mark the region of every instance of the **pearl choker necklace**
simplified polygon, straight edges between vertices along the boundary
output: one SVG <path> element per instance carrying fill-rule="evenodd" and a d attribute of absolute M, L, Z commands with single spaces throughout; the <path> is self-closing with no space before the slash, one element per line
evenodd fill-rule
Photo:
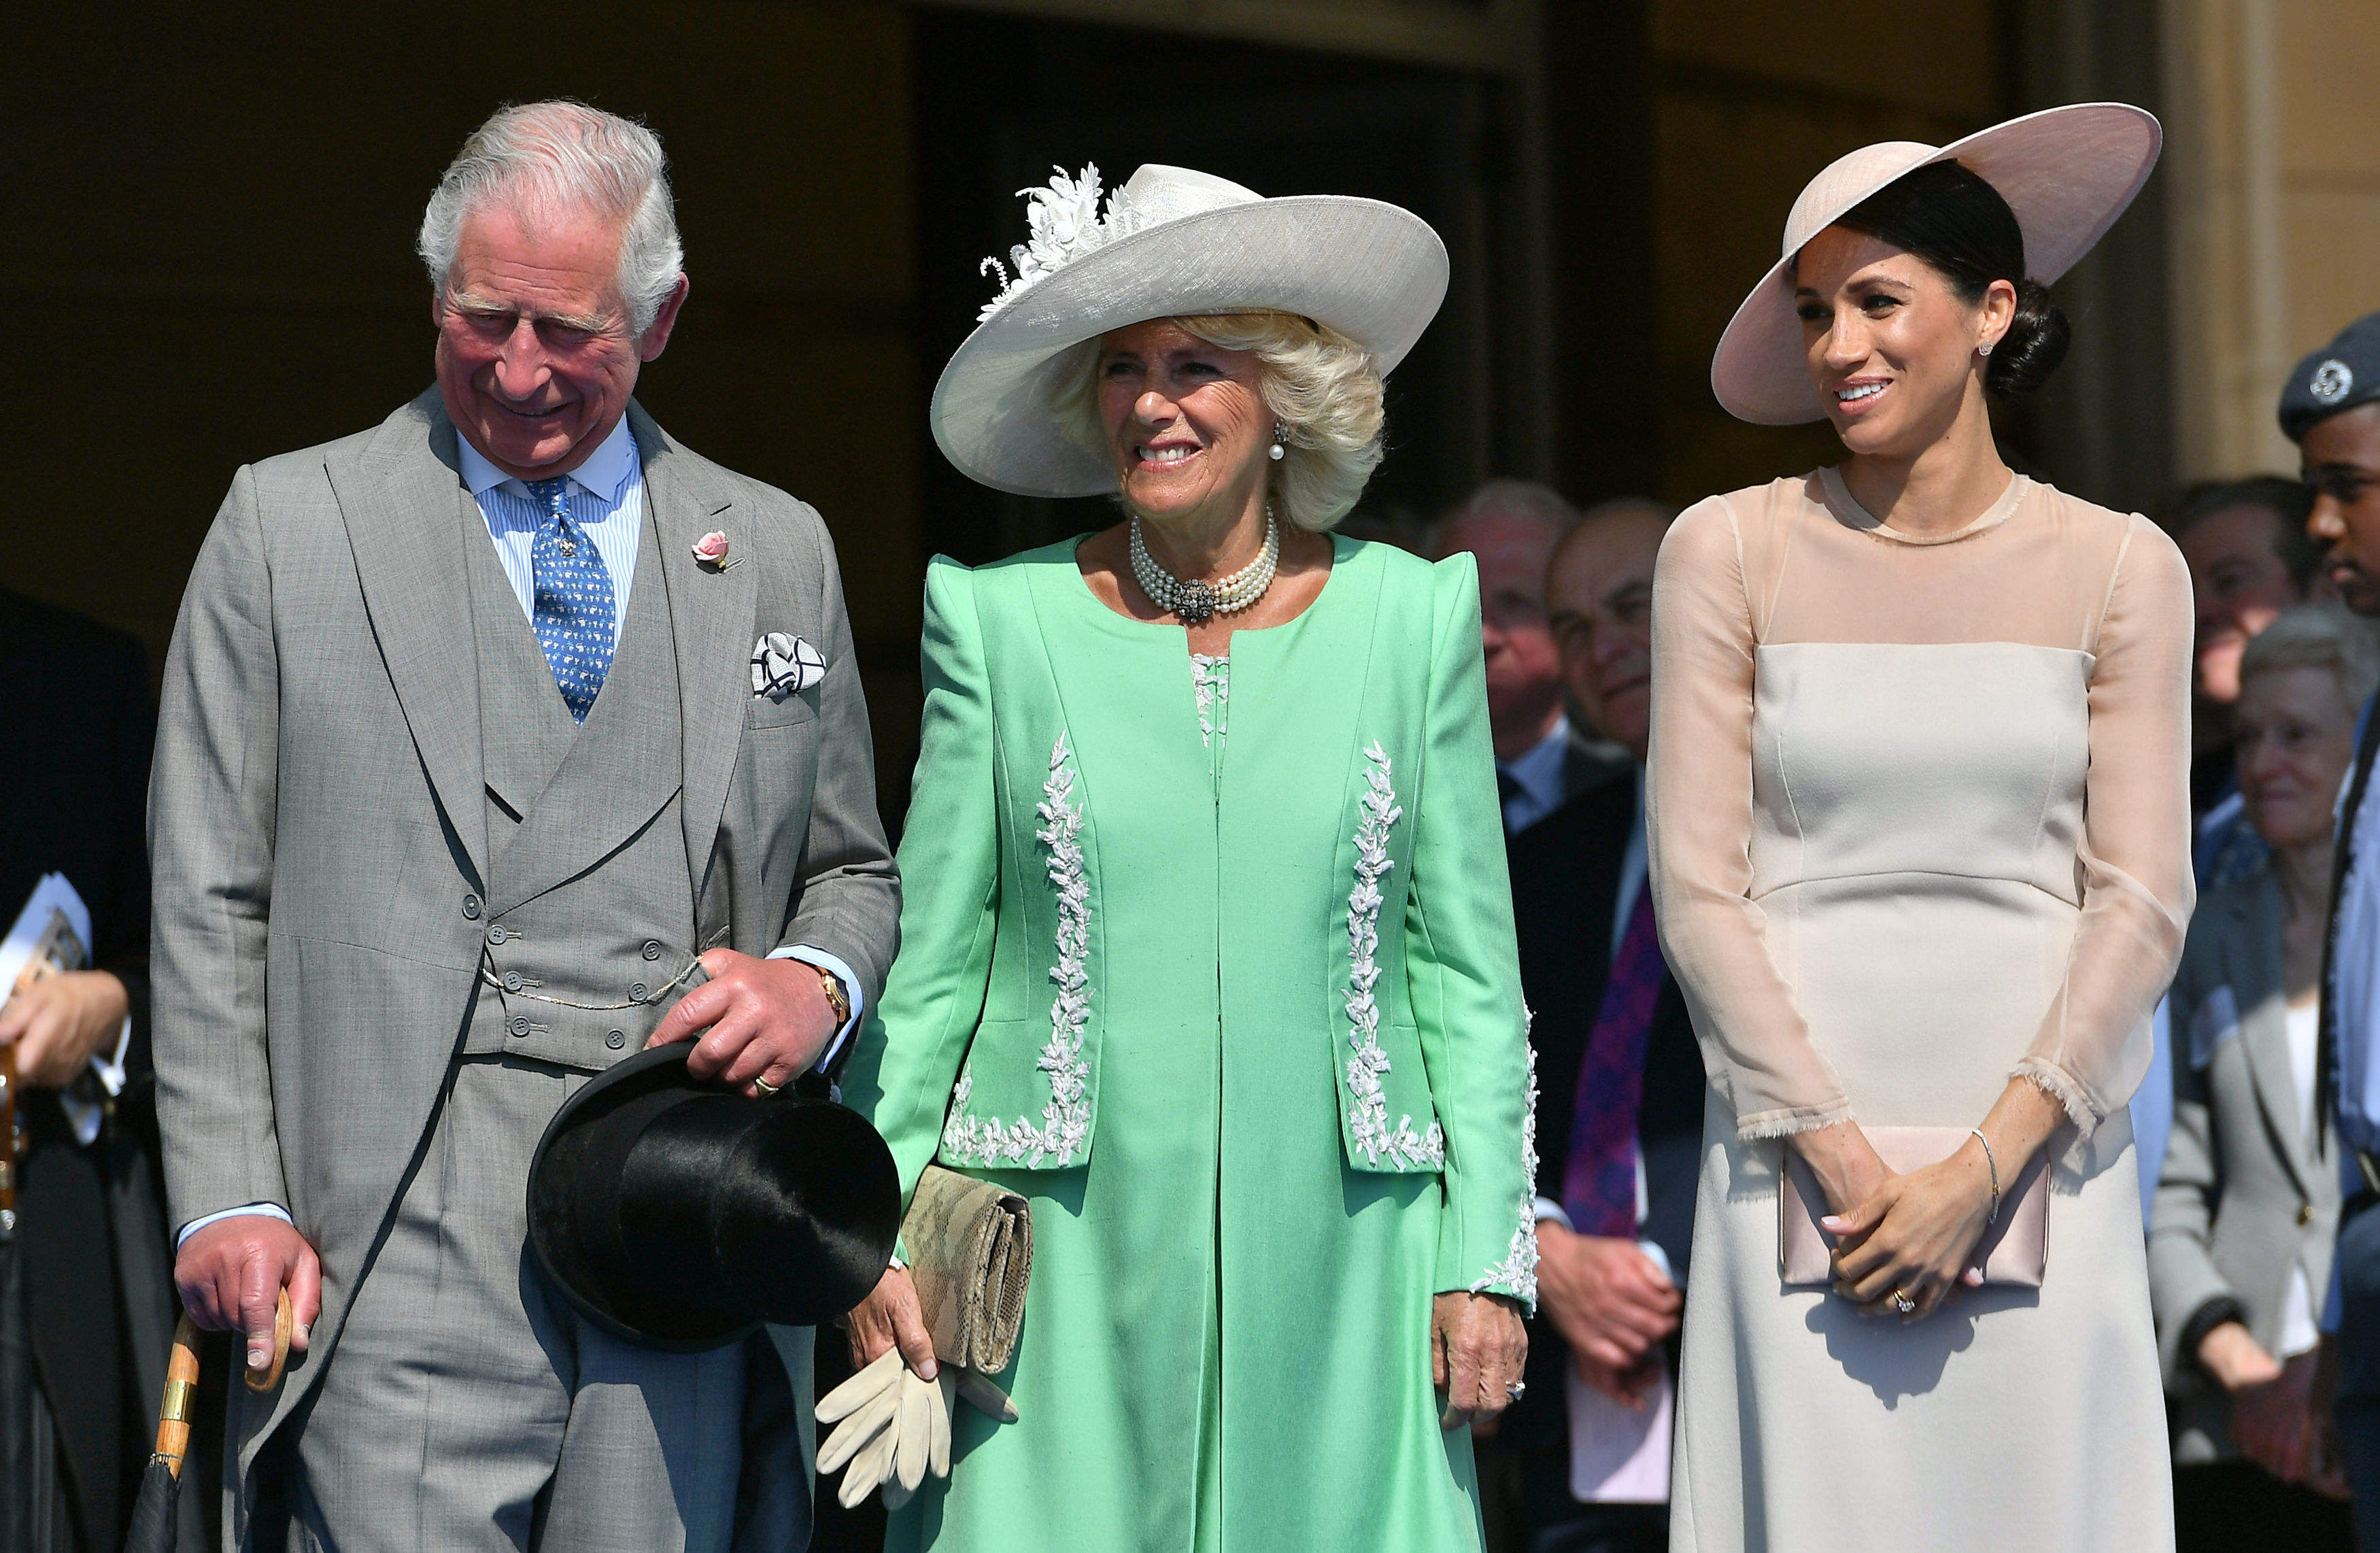
<path fill-rule="evenodd" d="M 1160 609 L 1175 614 L 1185 625 L 1199 625 L 1217 613 L 1232 614 L 1249 607 L 1265 594 L 1276 575 L 1280 552 L 1278 522 L 1268 504 L 1266 540 L 1258 556 L 1243 569 L 1210 584 L 1200 580 L 1180 581 L 1156 563 L 1144 542 L 1141 518 L 1133 516 L 1130 528 L 1130 554 L 1134 576 L 1144 592 Z"/>

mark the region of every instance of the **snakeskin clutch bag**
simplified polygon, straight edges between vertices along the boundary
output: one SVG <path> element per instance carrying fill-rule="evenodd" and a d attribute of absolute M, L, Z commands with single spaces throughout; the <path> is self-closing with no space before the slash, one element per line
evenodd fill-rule
<path fill-rule="evenodd" d="M 2003 1193 L 1998 1218 L 1976 1244 L 1971 1265 L 1981 1265 L 1986 1284 L 2039 1288 L 2044 1280 L 2046 1250 L 2047 1150 L 2044 1148 Z M 1779 1247 L 1782 1281 L 1788 1286 L 1831 1285 L 1833 1240 L 1817 1221 L 1829 1211 L 1815 1174 L 1790 1146 L 1779 1190 Z M 1967 1142 L 1969 1131 L 1959 1127 L 1869 1127 L 1862 1130 L 1886 1166 L 1900 1174 L 1947 1159 Z"/>
<path fill-rule="evenodd" d="M 994 1376 L 1008 1367 L 1020 1333 L 1032 1262 L 1030 1206 L 1021 1195 L 930 1164 L 924 1171 L 901 1231 L 912 1275 L 938 1360 Z"/>

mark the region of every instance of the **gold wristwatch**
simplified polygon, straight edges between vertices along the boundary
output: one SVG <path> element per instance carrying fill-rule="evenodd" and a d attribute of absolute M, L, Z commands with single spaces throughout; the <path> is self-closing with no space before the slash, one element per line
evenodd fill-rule
<path fill-rule="evenodd" d="M 832 972 L 819 966 L 812 967 L 818 971 L 824 995 L 835 1013 L 837 1029 L 849 1023 L 851 1018 L 851 1007 L 849 1000 L 839 979 Z"/>

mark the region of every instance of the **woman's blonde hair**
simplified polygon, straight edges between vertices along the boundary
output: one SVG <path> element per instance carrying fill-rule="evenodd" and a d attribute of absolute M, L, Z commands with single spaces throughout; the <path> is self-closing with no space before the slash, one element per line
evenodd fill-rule
<path fill-rule="evenodd" d="M 2350 714 L 2356 713 L 2380 686 L 2380 641 L 2371 625 L 2335 601 L 2301 605 L 2284 612 L 2244 647 L 2239 671 L 2241 682 L 2257 673 L 2294 668 L 2316 668 L 2329 671 Z"/>
<path fill-rule="evenodd" d="M 1294 314 L 1263 309 L 1241 313 L 1181 317 L 1172 321 L 1195 336 L 1224 349 L 1251 351 L 1259 364 L 1259 392 L 1265 408 L 1286 428 L 1285 455 L 1270 470 L 1270 489 L 1281 516 L 1305 530 L 1326 531 L 1350 513 L 1383 455 L 1384 383 L 1372 354 L 1337 331 Z M 1067 439 L 1106 456 L 1107 435 L 1099 417 L 1097 371 L 1102 342 L 1095 337 L 1065 354 L 1050 376 L 1050 406 Z"/>

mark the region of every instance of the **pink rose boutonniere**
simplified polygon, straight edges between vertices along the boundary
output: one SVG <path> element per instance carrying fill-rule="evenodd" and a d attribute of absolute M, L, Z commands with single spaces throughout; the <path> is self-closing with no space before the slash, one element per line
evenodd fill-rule
<path fill-rule="evenodd" d="M 706 567 L 722 571 L 741 562 L 729 560 L 730 544 L 726 535 L 719 530 L 703 535 L 691 548 L 695 559 Z"/>

